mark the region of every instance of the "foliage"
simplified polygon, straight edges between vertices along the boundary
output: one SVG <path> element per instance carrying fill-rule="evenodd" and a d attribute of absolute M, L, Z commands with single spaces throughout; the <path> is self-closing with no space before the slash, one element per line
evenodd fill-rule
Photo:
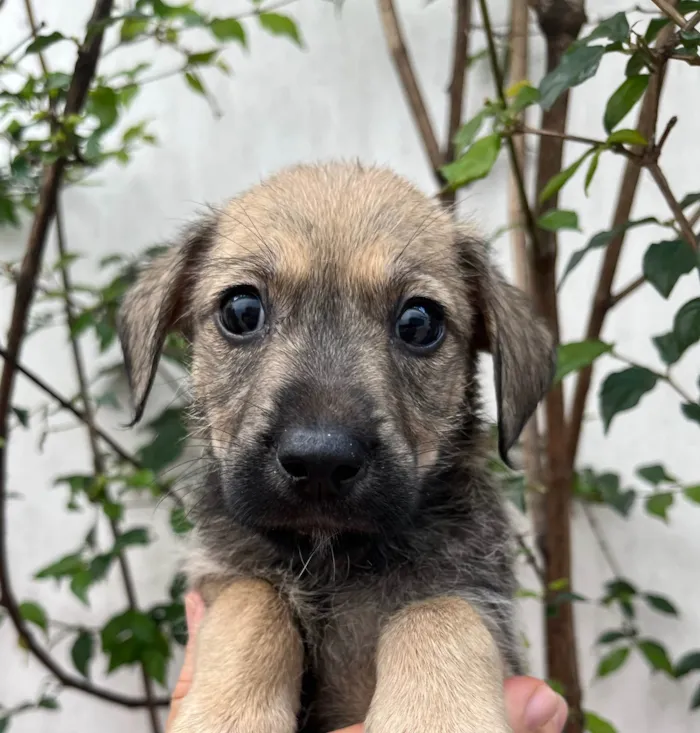
<path fill-rule="evenodd" d="M 132 118 L 131 105 L 144 86 L 171 75 L 180 77 L 184 87 L 217 109 L 206 84 L 209 72 L 231 73 L 223 52 L 228 44 L 247 48 L 250 23 L 302 47 L 302 35 L 291 17 L 259 0 L 253 0 L 247 17 L 212 17 L 190 2 L 175 5 L 157 0 L 118 3 L 108 23 L 113 43 L 103 55 L 141 43 L 153 49 L 152 60 L 107 71 L 100 66 L 80 115 L 64 115 L 71 73 L 44 65 L 43 55 L 58 43 L 77 48 L 80 41 L 43 27 L 0 61 L 0 116 L 5 157 L 0 166 L 0 226 L 16 227 L 38 208 L 43 171 L 60 156 L 67 158 L 67 185 L 80 185 L 112 161 L 126 165 L 143 145 L 157 144 L 157 124 Z M 547 134 L 523 124 L 523 114 L 551 108 L 562 94 L 582 84 L 593 84 L 602 61 L 608 54 L 627 57 L 624 77 L 601 110 L 602 139 L 569 138 L 584 151 L 537 192 L 538 207 L 550 202 L 584 170 L 584 194 L 595 184 L 599 161 L 603 155 L 621 155 L 659 174 L 658 157 L 665 134 L 650 140 L 637 128 L 622 126 L 642 99 L 661 63 L 699 64 L 700 33 L 691 28 L 674 32 L 670 45 L 655 46 L 660 32 L 672 22 L 664 14 L 646 16 L 645 27 L 630 22 L 625 12 L 599 22 L 569 48 L 558 65 L 536 85 L 520 81 L 459 127 L 453 139 L 453 153 L 438 172 L 453 192 L 487 176 L 515 136 Z M 69 553 L 36 570 L 34 580 L 68 590 L 78 603 L 88 607 L 110 572 L 128 576 L 129 564 L 156 540 L 146 527 L 129 525 L 127 506 L 133 496 L 167 504 L 174 536 L 186 535 L 191 525 L 173 489 L 175 479 L 169 468 L 181 459 L 186 443 L 183 401 L 164 408 L 145 428 L 144 442 L 134 456 L 101 440 L 94 469 L 55 477 L 55 490 L 65 495 L 65 509 L 92 518 L 89 532 L 76 540 Z M 56 695 L 76 678 L 87 683 L 98 660 L 110 673 L 123 668 L 140 668 L 147 679 L 162 689 L 177 647 L 186 643 L 182 598 L 183 578 L 174 577 L 167 597 L 146 608 L 130 597 L 100 628 L 61 623 L 30 597 L 16 600 L 16 609 L 28 633 L 36 631 L 47 648 L 60 640 L 67 641 L 75 673 L 65 672 L 32 700 L 0 711 L 0 733 L 8 728 L 14 716 L 36 709 L 57 710 Z M 67 402 L 121 411 L 121 360 L 115 356 L 117 306 L 141 262 L 160 251 L 154 247 L 130 257 L 111 255 L 98 263 L 99 282 L 74 279 L 74 266 L 85 256 L 67 249 L 56 262 L 44 262 L 30 332 L 34 339 L 48 327 L 61 326 L 78 346 L 89 339 L 98 344 L 103 359 L 87 393 L 67 398 Z M 624 357 L 624 345 L 591 338 L 560 345 L 556 383 L 565 382 L 598 362 L 618 365 L 601 381 L 597 410 L 605 431 L 614 431 L 623 413 L 644 408 L 646 394 L 665 387 L 679 398 L 678 417 L 696 437 L 700 419 L 700 382 L 689 389 L 678 384 L 672 370 L 700 342 L 700 298 L 692 298 L 680 307 L 665 333 L 649 335 L 665 367 L 660 372 Z M 542 600 L 548 614 L 556 615 L 563 604 L 595 603 L 616 613 L 617 623 L 599 636 L 597 677 L 612 677 L 637 655 L 653 670 L 676 680 L 692 675 L 700 682 L 700 650 L 690 650 L 674 658 L 659 639 L 650 638 L 638 616 L 640 606 L 673 618 L 681 613 L 675 602 L 649 589 L 639 589 L 615 570 L 597 599 L 574 594 L 567 579 L 521 594 Z M 662 300 L 669 297 L 680 279 L 700 275 L 697 236 L 688 237 L 689 219 L 696 223 L 700 194 L 691 191 L 671 208 L 672 218 L 630 220 L 595 235 L 567 261 L 558 289 L 590 252 L 605 251 L 614 240 L 633 229 L 655 226 L 666 234 L 649 242 L 640 264 L 640 287 L 648 283 Z M 664 523 L 676 504 L 700 505 L 700 477 L 691 485 L 674 477 L 672 467 L 652 463 L 640 467 L 632 484 L 601 466 L 580 467 L 574 472 L 573 493 L 586 511 L 603 506 L 626 518 L 637 508 Z M 581 231 L 578 211 L 543 207 L 532 221 L 539 232 Z M 31 413 L 22 405 L 13 405 L 13 430 L 41 425 L 42 443 L 53 430 L 50 418 L 61 407 L 54 404 Z M 533 489 L 522 473 L 510 472 L 494 456 L 493 467 L 502 471 L 508 494 L 518 509 L 524 512 Z M 187 365 L 187 349 L 179 337 L 169 336 L 160 370 L 168 382 Z M 614 724 L 586 710 L 584 724 L 591 733 L 615 733 Z M 179 61 L 165 72 L 153 72 L 163 52 Z M 700 2 L 685 0 L 677 8 L 688 19 L 700 9 Z M 4 276 L 14 284 L 18 278 L 18 263 L 5 263 Z M 190 37 L 207 38 L 204 48 L 190 48 Z M 525 556 L 536 566 L 536 555 L 523 540 Z M 105 690 L 91 683 L 86 691 L 100 698 Z M 143 702 L 153 706 L 166 701 L 163 693 Z M 690 704 L 700 708 L 700 687 Z"/>

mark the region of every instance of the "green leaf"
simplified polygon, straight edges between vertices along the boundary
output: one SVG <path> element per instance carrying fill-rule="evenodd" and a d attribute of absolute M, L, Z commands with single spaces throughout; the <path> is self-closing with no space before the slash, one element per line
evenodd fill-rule
<path fill-rule="evenodd" d="M 560 95 L 569 89 L 584 82 L 595 74 L 602 58 L 605 53 L 605 48 L 601 46 L 581 46 L 575 48 L 564 55 L 558 67 L 546 75 L 539 86 L 540 98 L 540 106 L 545 110 L 550 109 Z"/>
<path fill-rule="evenodd" d="M 66 556 L 44 568 L 35 574 L 35 579 L 54 578 L 59 579 L 65 577 L 71 577 L 86 567 L 84 562 L 79 554 L 72 554 Z"/>
<path fill-rule="evenodd" d="M 700 403 L 685 403 L 681 405 L 681 409 L 683 413 L 686 418 L 699 424 L 700 425 Z"/>
<path fill-rule="evenodd" d="M 616 642 L 623 639 L 628 638 L 628 634 L 623 631 L 608 631 L 600 635 L 597 641 L 598 644 L 607 644 Z"/>
<path fill-rule="evenodd" d="M 114 546 L 114 552 L 118 552 L 128 547 L 138 545 L 145 545 L 149 544 L 149 540 L 148 529 L 140 527 L 139 528 L 135 528 L 121 534 L 117 539 Z"/>
<path fill-rule="evenodd" d="M 537 226 L 548 231 L 556 231 L 563 229 L 579 230 L 578 216 L 576 212 L 568 210 L 551 209 L 537 219 Z"/>
<path fill-rule="evenodd" d="M 192 528 L 192 524 L 187 517 L 186 513 L 182 507 L 176 507 L 171 511 L 170 518 L 170 524 L 174 533 L 178 535 L 183 535 L 188 533 Z"/>
<path fill-rule="evenodd" d="M 495 133 L 478 140 L 457 160 L 441 168 L 441 172 L 452 189 L 456 189 L 476 180 L 484 178 L 490 172 L 498 157 L 501 145 L 501 138 L 499 134 Z"/>
<path fill-rule="evenodd" d="M 94 642 L 92 634 L 86 631 L 81 631 L 77 637 L 71 649 L 71 658 L 76 669 L 80 674 L 87 678 L 89 677 L 89 672 L 88 668 L 94 652 Z"/>
<path fill-rule="evenodd" d="M 584 712 L 585 724 L 585 730 L 589 733 L 617 733 L 615 727 L 608 721 L 591 712 Z"/>
<path fill-rule="evenodd" d="M 671 677 L 674 676 L 673 666 L 664 647 L 655 641 L 647 640 L 638 642 L 638 647 L 651 666 L 654 671 L 663 671 Z"/>
<path fill-rule="evenodd" d="M 127 17 L 122 24 L 120 31 L 120 41 L 123 43 L 128 43 L 135 40 L 140 35 L 144 33 L 148 28 L 149 20 L 147 17 Z"/>
<path fill-rule="evenodd" d="M 187 430 L 182 409 L 176 408 L 168 408 L 146 426 L 155 433 L 154 440 L 139 451 L 139 461 L 143 467 L 157 473 L 170 464 L 179 457 L 184 449 L 184 441 L 187 436 Z"/>
<path fill-rule="evenodd" d="M 557 369 L 555 377 L 555 383 L 559 381 L 572 372 L 577 371 L 592 364 L 597 358 L 604 354 L 612 351 L 613 346 L 598 340 L 586 340 L 588 341 L 574 342 L 559 345 L 558 350 L 558 354 Z"/>
<path fill-rule="evenodd" d="M 73 575 L 70 584 L 70 590 L 84 605 L 89 605 L 87 593 L 88 590 L 93 581 L 93 579 L 89 569 L 84 569 Z"/>
<path fill-rule="evenodd" d="M 650 245 L 645 253 L 643 261 L 643 273 L 646 280 L 665 298 L 669 297 L 678 280 L 681 276 L 690 272 L 698 265 L 698 257 L 694 250 L 685 240 L 678 239 L 674 240 L 658 242 Z"/>
<path fill-rule="evenodd" d="M 657 486 L 662 483 L 673 483 L 677 480 L 668 474 L 663 466 L 659 464 L 654 464 L 638 468 L 636 473 L 640 478 L 654 486 Z"/>
<path fill-rule="evenodd" d="M 676 608 L 669 600 L 662 596 L 653 594 L 645 594 L 644 597 L 650 607 L 659 612 L 674 616 L 678 616 L 678 612 Z"/>
<path fill-rule="evenodd" d="M 456 154 L 459 155 L 472 144 L 482 127 L 485 120 L 489 115 L 489 110 L 484 108 L 470 120 L 461 127 L 454 136 L 453 142 Z"/>
<path fill-rule="evenodd" d="M 59 709 L 59 704 L 57 700 L 53 697 L 48 696 L 44 696 L 37 702 L 37 707 L 44 709 L 53 710 Z"/>
<path fill-rule="evenodd" d="M 286 36 L 302 48 L 303 45 L 302 40 L 295 22 L 288 16 L 277 13 L 269 12 L 262 12 L 257 16 L 261 25 L 265 30 L 274 35 Z"/>
<path fill-rule="evenodd" d="M 6 716 L 1 716 L 0 719 L 0 733 L 6 733 L 4 732 L 8 730 L 8 728 L 10 721 L 10 716 L 8 715 Z"/>
<path fill-rule="evenodd" d="M 602 149 L 597 149 L 592 155 L 588 170 L 586 174 L 584 185 L 584 192 L 587 197 L 589 189 L 598 167 L 600 156 L 602 152 Z"/>
<path fill-rule="evenodd" d="M 116 121 L 118 117 L 118 107 L 119 99 L 117 93 L 112 89 L 108 87 L 98 87 L 91 91 L 86 107 L 88 112 L 95 115 L 100 120 L 100 129 L 105 130 L 111 127 Z"/>
<path fill-rule="evenodd" d="M 241 23 L 234 17 L 229 18 L 215 18 L 209 23 L 209 27 L 213 35 L 220 41 L 237 41 L 246 46 L 246 36 L 245 31 Z"/>
<path fill-rule="evenodd" d="M 543 188 L 539 195 L 539 202 L 543 203 L 556 194 L 573 176 L 584 161 L 593 151 L 589 150 L 588 152 L 584 153 L 581 157 L 568 167 L 551 178 Z"/>
<path fill-rule="evenodd" d="M 181 600 L 187 587 L 187 576 L 183 573 L 176 573 L 172 581 L 169 591 L 170 596 L 173 601 L 177 601 Z"/>
<path fill-rule="evenodd" d="M 148 676 L 160 683 L 161 685 L 165 685 L 165 678 L 167 657 L 158 651 L 151 649 L 146 649 L 141 656 L 141 660 Z"/>
<path fill-rule="evenodd" d="M 27 409 L 16 407 L 13 406 L 11 409 L 13 413 L 23 427 L 27 429 L 29 422 L 29 413 Z"/>
<path fill-rule="evenodd" d="M 43 608 L 34 602 L 25 602 L 19 605 L 19 612 L 22 618 L 26 621 L 32 623 L 37 626 L 45 632 L 48 632 L 48 623 L 46 614 Z"/>
<path fill-rule="evenodd" d="M 540 98 L 540 94 L 539 90 L 527 84 L 523 84 L 518 90 L 513 101 L 510 106 L 510 112 L 515 115 L 519 114 L 521 112 L 526 108 L 538 102 Z"/>
<path fill-rule="evenodd" d="M 674 320 L 673 330 L 667 334 L 663 334 L 652 339 L 662 359 L 668 366 L 678 361 L 685 351 L 700 340 L 700 298 L 696 298 L 685 303 L 675 315 Z"/>
<path fill-rule="evenodd" d="M 680 203 L 682 209 L 684 209 L 694 204 L 695 203 L 700 202 L 700 192 L 686 195 Z"/>
<path fill-rule="evenodd" d="M 611 652 L 602 659 L 599 664 L 597 670 L 597 677 L 603 677 L 608 676 L 620 668 L 626 661 L 629 655 L 630 649 L 627 647 L 621 647 Z"/>
<path fill-rule="evenodd" d="M 608 101 L 604 115 L 604 125 L 606 132 L 610 133 L 624 118 L 641 98 L 646 90 L 650 77 L 649 75 L 639 75 L 627 78 L 617 89 L 612 95 Z"/>
<path fill-rule="evenodd" d="M 700 504 L 700 484 L 688 487 L 683 489 L 683 493 L 686 498 L 692 502 Z"/>
<path fill-rule="evenodd" d="M 693 651 L 684 655 L 677 663 L 674 670 L 676 678 L 681 678 L 694 671 L 700 671 L 700 651 Z"/>
<path fill-rule="evenodd" d="M 649 70 L 649 63 L 647 55 L 641 51 L 635 51 L 630 58 L 625 69 L 625 77 L 631 77 L 639 75 L 641 72 Z"/>
<path fill-rule="evenodd" d="M 645 146 L 649 143 L 644 136 L 638 131 L 634 129 L 620 129 L 610 134 L 606 141 L 609 144 L 627 144 L 639 146 Z"/>
<path fill-rule="evenodd" d="M 653 389 L 657 381 L 657 376 L 646 368 L 635 366 L 618 372 L 608 375 L 603 384 L 599 394 L 601 415 L 603 420 L 604 432 L 607 432 L 613 419 L 618 413 L 632 409 L 638 404 L 642 396 Z"/>
<path fill-rule="evenodd" d="M 695 691 L 691 700 L 690 707 L 691 710 L 695 710 L 700 708 L 700 685 Z"/>
<path fill-rule="evenodd" d="M 674 504 L 674 494 L 670 492 L 660 492 L 650 495 L 646 500 L 645 507 L 648 514 L 659 517 L 664 521 L 668 521 L 668 509 Z"/>
<path fill-rule="evenodd" d="M 205 65 L 210 64 L 220 52 L 220 49 L 214 49 L 204 52 L 192 53 L 187 55 L 187 66 Z"/>
<path fill-rule="evenodd" d="M 47 35 L 37 35 L 34 41 L 30 43 L 26 50 L 26 54 L 38 53 L 43 51 L 54 44 L 60 41 L 65 40 L 65 36 L 57 31 L 55 31 Z"/>
<path fill-rule="evenodd" d="M 619 12 L 614 15 L 600 22 L 591 33 L 577 41 L 575 45 L 590 44 L 592 40 L 607 39 L 613 42 L 621 42 L 628 39 L 630 32 L 629 24 L 625 12 Z"/>
<path fill-rule="evenodd" d="M 184 77 L 189 87 L 196 92 L 200 94 L 205 96 L 206 92 L 203 84 L 199 75 L 192 71 L 184 72 Z"/>

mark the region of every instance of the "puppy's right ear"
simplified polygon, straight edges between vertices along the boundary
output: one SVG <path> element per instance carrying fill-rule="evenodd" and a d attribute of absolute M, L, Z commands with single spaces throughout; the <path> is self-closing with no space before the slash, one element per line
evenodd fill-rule
<path fill-rule="evenodd" d="M 187 322 L 190 294 L 195 278 L 197 266 L 213 242 L 217 222 L 213 217 L 201 220 L 188 228 L 179 243 L 152 261 L 140 274 L 134 285 L 127 291 L 118 314 L 118 331 L 123 353 L 134 413 L 131 425 L 136 424 L 142 416 L 145 404 L 151 389 L 160 355 L 167 333 L 177 328 L 187 332 Z"/>

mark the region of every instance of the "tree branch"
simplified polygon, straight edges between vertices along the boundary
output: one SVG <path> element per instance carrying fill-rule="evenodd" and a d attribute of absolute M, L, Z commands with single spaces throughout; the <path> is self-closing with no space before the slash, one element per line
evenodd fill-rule
<path fill-rule="evenodd" d="M 439 172 L 443 162 L 439 145 L 425 104 L 418 83 L 400 28 L 393 0 L 378 0 L 382 24 L 386 40 L 396 69 L 401 80 L 403 90 L 410 107 L 415 123 L 419 130 L 427 157 L 440 185 L 444 183 Z"/>
<path fill-rule="evenodd" d="M 72 413 L 81 423 L 87 423 L 87 418 L 84 412 L 75 406 L 68 400 L 57 392 L 40 377 L 22 365 L 15 361 L 14 366 L 16 371 L 20 373 L 57 403 L 65 410 Z M 138 460 L 117 443 L 103 430 L 96 426 L 94 428 L 99 437 L 117 456 L 137 469 L 143 468 Z M 0 356 L 6 361 L 10 361 L 10 354 L 0 345 Z"/>
<path fill-rule="evenodd" d="M 449 88 L 450 100 L 448 124 L 448 132 L 443 159 L 446 164 L 454 160 L 454 146 L 453 141 L 462 121 L 465 93 L 465 88 L 472 6 L 472 0 L 455 0 L 455 37 L 453 55 L 452 76 Z"/>
<path fill-rule="evenodd" d="M 20 268 L 8 333 L 7 350 L 8 358 L 4 361 L 0 386 L 0 589 L 2 601 L 20 636 L 43 664 L 69 686 L 88 690 L 94 688 L 81 680 L 67 676 L 38 644 L 28 630 L 14 601 L 10 581 L 6 548 L 7 532 L 7 502 L 6 498 L 7 460 L 7 443 L 9 432 L 9 417 L 17 363 L 25 334 L 27 321 L 46 244 L 49 229 L 54 217 L 57 195 L 67 164 L 66 157 L 59 157 L 45 168 L 41 185 L 38 205 L 36 209 L 25 254 Z M 79 49 L 67 95 L 64 112 L 66 116 L 78 114 L 81 110 L 96 70 L 103 38 L 104 23 L 111 15 L 113 0 L 96 0 L 84 41 Z M 133 699 L 104 692 L 103 698 L 123 704 L 126 699 L 130 704 Z"/>
<path fill-rule="evenodd" d="M 85 417 L 85 421 L 93 462 L 94 473 L 98 476 L 106 475 L 104 460 L 100 450 L 95 422 L 95 418 L 84 361 L 80 346 L 74 332 L 75 318 L 70 297 L 72 286 L 70 275 L 66 261 L 67 250 L 60 201 L 56 202 L 56 226 L 60 265 L 59 269 L 62 282 L 64 298 L 64 309 L 77 380 Z M 141 663 L 141 674 L 151 727 L 154 733 L 159 733 L 161 729 L 152 682 L 148 674 L 144 663 Z M 131 570 L 123 550 L 119 550 L 116 555 L 130 610 L 134 611 L 138 610 L 135 586 Z M 114 545 L 118 547 L 121 534 L 119 523 L 114 517 L 108 518 Z"/>
<path fill-rule="evenodd" d="M 647 166 L 666 202 L 674 215 L 683 235 L 686 240 L 694 250 L 698 251 L 698 242 L 691 225 L 687 219 L 678 201 L 672 194 L 668 181 L 657 163 L 654 162 Z"/>
<path fill-rule="evenodd" d="M 630 295 L 634 292 L 646 282 L 646 278 L 644 276 L 640 276 L 620 290 L 617 294 L 611 295 L 609 308 L 611 308 Z"/>
<path fill-rule="evenodd" d="M 665 0 L 652 0 L 657 7 L 669 18 L 675 22 L 681 29 L 685 29 L 686 23 L 684 16 L 680 14 L 676 8 Z"/>
<path fill-rule="evenodd" d="M 586 330 L 586 340 L 597 340 L 600 336 L 605 319 L 612 305 L 611 290 L 625 238 L 624 224 L 629 220 L 641 173 L 641 167 L 638 160 L 629 157 L 625 166 L 611 229 L 617 229 L 620 233 L 611 240 L 606 247 Z M 586 404 L 592 377 L 592 365 L 579 370 L 567 429 L 568 437 L 568 463 L 573 468 L 578 450 Z M 652 139 L 656 129 L 659 105 L 667 68 L 667 64 L 663 60 L 653 73 L 643 101 L 636 129 L 648 140 Z M 673 39 L 675 32 L 673 26 L 669 25 L 661 30 L 657 42 L 658 48 L 665 48 Z"/>

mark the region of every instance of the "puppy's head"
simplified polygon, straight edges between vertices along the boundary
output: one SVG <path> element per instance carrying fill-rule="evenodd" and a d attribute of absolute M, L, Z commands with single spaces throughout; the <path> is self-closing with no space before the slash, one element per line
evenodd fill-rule
<path fill-rule="evenodd" d="M 166 331 L 179 327 L 191 341 L 195 425 L 209 444 L 212 469 L 207 490 L 220 512 L 260 531 L 283 529 L 301 533 L 378 532 L 404 523 L 417 511 L 432 476 L 444 468 L 469 429 L 476 430 L 476 352 L 489 349 L 494 357 L 501 453 L 504 458 L 552 380 L 553 341 L 519 291 L 508 285 L 490 264 L 485 245 L 459 229 L 441 206 L 389 171 L 339 164 L 291 168 L 231 202 L 225 209 L 194 225 L 182 240 L 143 273 L 124 301 L 120 321 L 121 338 L 138 420 L 148 396 Z"/>

